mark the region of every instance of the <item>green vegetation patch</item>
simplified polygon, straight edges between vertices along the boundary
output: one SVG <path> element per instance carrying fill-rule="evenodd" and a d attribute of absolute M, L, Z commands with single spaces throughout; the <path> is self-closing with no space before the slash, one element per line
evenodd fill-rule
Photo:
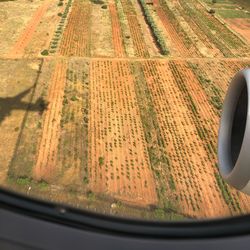
<path fill-rule="evenodd" d="M 233 33 L 225 26 L 221 23 L 215 18 L 212 18 L 208 15 L 204 13 L 205 9 L 199 9 L 195 8 L 190 4 L 187 3 L 187 1 L 181 0 L 180 1 L 187 15 L 195 22 L 208 38 L 211 42 L 215 44 L 218 49 L 222 52 L 225 57 L 230 57 L 234 56 L 233 51 L 232 53 L 231 49 L 237 49 L 244 48 L 245 44 Z M 212 9 L 216 8 L 216 4 L 214 4 Z M 217 9 L 216 12 L 217 14 Z"/>
<path fill-rule="evenodd" d="M 224 9 L 223 9 L 215 11 L 222 17 L 225 18 L 250 18 L 250 13 L 248 12 L 242 11 L 244 10 L 240 10 Z"/>
<path fill-rule="evenodd" d="M 234 4 L 234 2 L 230 0 L 203 0 L 205 3 L 210 4 L 217 4 L 215 3 L 224 4 Z"/>
<path fill-rule="evenodd" d="M 218 111 L 221 111 L 223 103 L 222 104 L 223 99 L 222 98 L 222 93 L 221 89 L 217 86 L 208 78 L 207 74 L 200 69 L 197 64 L 196 64 L 189 62 L 188 64 L 196 76 L 198 80 L 205 92 L 209 99 L 209 101 L 214 108 Z"/>
<path fill-rule="evenodd" d="M 183 215 L 172 212 L 169 212 L 164 209 L 160 208 L 156 208 L 154 212 L 154 217 L 156 220 L 173 221 L 179 221 L 184 219 L 185 217 Z"/>
<path fill-rule="evenodd" d="M 104 1 L 100 0 L 90 0 L 92 3 L 102 5 L 104 4 Z"/>
<path fill-rule="evenodd" d="M 104 157 L 99 157 L 99 161 L 98 159 L 99 163 L 99 167 L 100 166 L 104 165 Z"/>
<path fill-rule="evenodd" d="M 32 179 L 31 178 L 25 177 L 20 177 L 16 179 L 16 183 L 19 185 L 25 185 L 23 186 L 30 185 L 32 181 Z"/>
<path fill-rule="evenodd" d="M 226 203 L 230 206 L 236 211 L 238 210 L 241 211 L 240 205 L 239 205 L 238 201 L 234 201 L 234 200 L 230 192 L 226 183 L 222 180 L 221 176 L 217 173 L 215 173 L 215 178 L 220 189 L 222 195 Z"/>

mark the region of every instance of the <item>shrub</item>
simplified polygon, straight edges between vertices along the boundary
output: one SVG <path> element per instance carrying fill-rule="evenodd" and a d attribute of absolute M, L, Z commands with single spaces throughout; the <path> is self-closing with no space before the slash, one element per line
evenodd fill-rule
<path fill-rule="evenodd" d="M 48 50 L 43 50 L 41 53 L 41 55 L 45 56 L 49 55 L 49 54 Z"/>
<path fill-rule="evenodd" d="M 215 13 L 215 9 L 211 9 L 213 8 L 209 9 L 208 11 L 210 14 L 214 14 Z"/>
<path fill-rule="evenodd" d="M 86 184 L 90 183 L 89 182 L 88 177 L 85 176 L 83 179 L 83 182 Z"/>
<path fill-rule="evenodd" d="M 95 199 L 95 195 L 92 191 L 88 191 L 87 193 L 87 197 L 90 201 L 94 201 Z"/>
<path fill-rule="evenodd" d="M 76 96 L 75 95 L 71 97 L 71 101 L 77 101 L 78 100 Z"/>
<path fill-rule="evenodd" d="M 104 163 L 104 157 L 99 157 L 99 166 L 102 166 Z"/>
<path fill-rule="evenodd" d="M 155 208 L 154 214 L 157 219 L 164 219 L 165 217 L 165 211 L 163 209 L 159 208 L 157 208 L 156 210 Z"/>

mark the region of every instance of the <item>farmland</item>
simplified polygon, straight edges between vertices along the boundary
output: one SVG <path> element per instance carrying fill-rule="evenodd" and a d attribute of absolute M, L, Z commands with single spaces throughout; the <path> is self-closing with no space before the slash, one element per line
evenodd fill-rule
<path fill-rule="evenodd" d="M 211 218 L 250 213 L 250 198 L 228 186 L 221 178 L 218 170 L 217 147 L 218 126 L 223 102 L 230 80 L 237 71 L 250 65 L 249 22 L 249 6 L 231 1 L 223 0 L 213 2 L 209 0 L 59 0 L 34 1 L 15 0 L 11 1 L 0 1 L 0 70 L 0 185 L 31 195 L 107 214 L 162 220 L 179 220 L 189 218 Z"/>

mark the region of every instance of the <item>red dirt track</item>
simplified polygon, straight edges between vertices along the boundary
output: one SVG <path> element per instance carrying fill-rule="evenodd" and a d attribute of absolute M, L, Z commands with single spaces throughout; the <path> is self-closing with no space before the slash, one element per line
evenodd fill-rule
<path fill-rule="evenodd" d="M 25 49 L 31 40 L 41 20 L 45 14 L 51 2 L 50 0 L 47 0 L 39 7 L 35 13 L 32 18 L 27 25 L 27 26 L 23 32 L 18 39 L 14 46 L 9 53 L 8 57 L 16 57 L 14 58 L 22 57 L 23 54 Z"/>
<path fill-rule="evenodd" d="M 124 49 L 122 39 L 122 35 L 121 31 L 120 24 L 117 12 L 116 5 L 110 3 L 109 6 L 111 16 L 112 28 L 112 32 L 113 44 L 115 52 L 115 56 L 118 57 L 124 57 Z"/>
<path fill-rule="evenodd" d="M 49 103 L 48 108 L 45 112 L 44 117 L 44 121 L 41 139 L 39 148 L 38 152 L 37 161 L 33 171 L 36 180 L 50 180 L 53 176 L 56 171 L 57 164 L 56 166 L 58 146 L 60 135 L 60 126 L 61 116 L 63 101 L 65 82 L 66 72 L 66 64 L 61 62 L 56 65 L 54 73 L 51 80 L 50 86 L 48 91 L 48 95 L 47 99 Z"/>

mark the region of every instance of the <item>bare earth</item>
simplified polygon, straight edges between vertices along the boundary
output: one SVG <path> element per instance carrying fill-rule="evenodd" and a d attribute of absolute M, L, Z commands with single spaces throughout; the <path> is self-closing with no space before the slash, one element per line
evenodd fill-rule
<path fill-rule="evenodd" d="M 32 38 L 33 35 L 40 21 L 47 10 L 49 6 L 50 2 L 50 0 L 47 0 L 47 1 L 43 3 L 41 7 L 38 8 L 38 9 L 33 16 L 31 20 L 28 24 L 26 28 L 19 38 L 18 40 L 14 46 L 11 50 L 8 56 L 11 57 L 18 57 L 22 56 L 23 52 L 25 48 L 28 44 Z"/>

